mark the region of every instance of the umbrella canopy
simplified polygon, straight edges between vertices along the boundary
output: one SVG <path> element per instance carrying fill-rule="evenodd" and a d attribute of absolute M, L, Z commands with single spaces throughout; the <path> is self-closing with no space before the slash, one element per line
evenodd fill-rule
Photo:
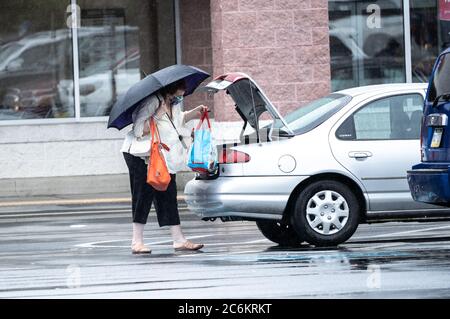
<path fill-rule="evenodd" d="M 125 94 L 121 95 L 113 106 L 109 117 L 108 128 L 112 127 L 120 130 L 132 123 L 132 114 L 141 101 L 162 88 L 179 80 L 184 79 L 186 84 L 186 88 L 184 96 L 191 94 L 197 88 L 200 83 L 210 76 L 207 72 L 195 67 L 187 65 L 172 65 L 149 75 L 129 88 Z"/>

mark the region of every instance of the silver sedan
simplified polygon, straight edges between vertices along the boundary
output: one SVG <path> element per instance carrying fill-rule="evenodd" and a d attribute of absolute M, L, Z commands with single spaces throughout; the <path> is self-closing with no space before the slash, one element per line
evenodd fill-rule
<path fill-rule="evenodd" d="M 243 120 L 243 127 L 239 143 L 219 147 L 219 168 L 215 173 L 198 175 L 185 186 L 185 199 L 189 208 L 205 220 L 214 220 L 219 217 L 222 221 L 245 220 L 254 220 L 264 236 L 281 245 L 296 245 L 304 241 L 317 246 L 332 246 L 342 243 L 351 237 L 360 223 L 403 218 L 450 215 L 450 210 L 413 201 L 406 179 L 406 171 L 414 164 L 420 161 L 419 135 L 426 84 L 390 84 L 361 87 L 339 91 L 314 101 L 282 117 L 261 89 L 248 75 L 241 73 L 228 73 L 207 84 L 207 89 L 214 93 L 227 92 Z M 252 133 L 244 136 L 247 124 L 253 128 Z M 261 118 L 270 118 L 269 125 L 263 125 Z"/>

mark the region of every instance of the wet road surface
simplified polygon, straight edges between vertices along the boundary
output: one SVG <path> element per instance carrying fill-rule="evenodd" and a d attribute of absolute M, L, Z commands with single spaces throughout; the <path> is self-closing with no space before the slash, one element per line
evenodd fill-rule
<path fill-rule="evenodd" d="M 381 224 L 361 225 L 351 239 L 337 248 L 324 249 L 305 246 L 294 248 L 282 248 L 264 238 L 253 222 L 205 222 L 182 208 L 181 219 L 185 235 L 193 241 L 205 243 L 205 248 L 199 253 L 174 253 L 168 228 L 158 228 L 153 211 L 146 227 L 145 241 L 152 249 L 151 255 L 132 255 L 129 247 L 131 234 L 130 211 L 126 205 L 94 206 L 60 207 L 43 212 L 20 210 L 3 211 L 0 217 L 0 298 L 318 298 L 450 298 L 450 222 L 404 223 L 393 222 Z"/>

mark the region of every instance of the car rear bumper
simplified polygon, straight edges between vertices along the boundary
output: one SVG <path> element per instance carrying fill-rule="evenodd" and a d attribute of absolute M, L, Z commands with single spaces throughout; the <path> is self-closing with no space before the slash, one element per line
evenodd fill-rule
<path fill-rule="evenodd" d="M 243 176 L 241 177 L 220 177 L 210 180 L 192 180 L 187 183 L 184 190 L 185 198 L 188 208 L 203 218 L 226 217 L 281 219 L 283 213 L 289 198 L 295 187 L 308 176 Z"/>
<path fill-rule="evenodd" d="M 429 203 L 444 206 L 450 206 L 450 191 L 449 168 L 449 164 L 435 163 L 422 163 L 414 166 L 407 173 L 407 177 L 409 186 L 413 199 L 420 202 Z"/>

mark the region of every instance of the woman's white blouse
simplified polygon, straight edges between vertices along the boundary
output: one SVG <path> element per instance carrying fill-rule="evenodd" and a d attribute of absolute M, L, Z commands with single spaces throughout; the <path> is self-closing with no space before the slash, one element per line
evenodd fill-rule
<path fill-rule="evenodd" d="M 169 116 L 165 113 L 157 118 L 155 113 L 159 106 L 160 101 L 164 100 L 159 95 L 159 101 L 157 95 L 152 95 L 146 100 L 134 111 L 132 116 L 133 120 L 133 127 L 126 137 L 120 151 L 128 153 L 131 145 L 134 140 L 143 137 L 144 125 L 148 125 L 146 122 L 152 115 L 155 119 L 162 143 L 166 144 L 170 148 L 170 152 L 163 149 L 163 154 L 165 158 L 169 173 L 174 174 L 180 171 L 186 171 L 190 169 L 186 166 L 187 158 L 187 149 L 184 148 L 175 129 L 170 122 Z M 172 106 L 172 121 L 179 133 L 183 136 L 183 140 L 188 148 L 191 140 L 190 135 L 185 126 L 185 113 L 181 109 L 181 104 Z M 141 157 L 148 163 L 149 156 Z"/>

